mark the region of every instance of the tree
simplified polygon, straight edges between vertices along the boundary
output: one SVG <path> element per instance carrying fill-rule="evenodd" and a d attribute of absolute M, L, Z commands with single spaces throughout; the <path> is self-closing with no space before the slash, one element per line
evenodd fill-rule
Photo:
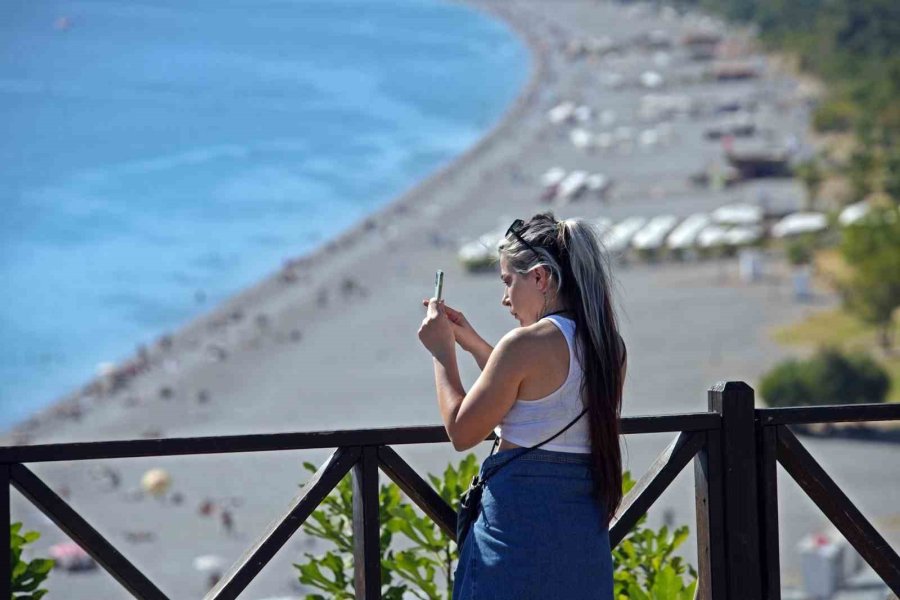
<path fill-rule="evenodd" d="M 900 305 L 900 216 L 895 208 L 879 208 L 856 224 L 845 228 L 841 248 L 843 256 L 854 272 L 843 286 L 846 307 L 863 320 L 879 328 L 881 346 L 887 351 L 891 350 L 893 342 L 893 313 Z"/>

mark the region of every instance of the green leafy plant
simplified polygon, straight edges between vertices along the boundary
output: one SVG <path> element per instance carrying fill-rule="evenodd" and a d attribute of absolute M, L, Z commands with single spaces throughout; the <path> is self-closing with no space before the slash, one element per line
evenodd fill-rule
<path fill-rule="evenodd" d="M 645 527 L 646 515 L 641 517 L 630 533 L 612 551 L 614 567 L 614 599 L 619 600 L 633 599 L 640 600 L 692 600 L 697 584 L 697 574 L 694 568 L 680 557 L 672 556 L 690 534 L 687 526 L 678 527 L 673 533 L 665 526 L 657 531 Z M 623 475 L 623 492 L 627 493 L 636 483 L 627 471 Z"/>
<path fill-rule="evenodd" d="M 25 546 L 40 538 L 40 534 L 33 530 L 20 535 L 22 523 L 18 522 L 11 525 L 11 536 L 10 540 L 12 575 L 12 600 L 39 600 L 48 593 L 46 589 L 39 589 L 55 564 L 53 560 L 37 558 L 28 562 L 22 561 L 22 552 Z"/>
<path fill-rule="evenodd" d="M 403 496 L 394 483 L 380 485 L 382 594 L 385 599 L 396 600 L 411 596 L 424 600 L 449 600 L 452 592 L 454 567 L 458 558 L 457 545 Z M 634 529 L 613 552 L 616 599 L 690 600 L 696 585 L 696 571 L 673 553 L 687 539 L 688 527 L 681 527 L 670 533 L 665 526 L 656 532 L 643 526 L 646 517 L 642 517 Z M 299 571 L 299 582 L 322 592 L 307 595 L 305 600 L 322 600 L 329 598 L 348 600 L 353 598 L 352 493 L 349 477 L 345 477 L 304 525 L 305 533 L 331 543 L 335 547 L 319 556 L 306 552 L 304 564 L 293 564 Z M 459 496 L 467 487 L 479 468 L 475 454 L 469 454 L 456 465 L 448 465 L 442 476 L 428 476 L 438 494 L 456 509 Z M 623 488 L 626 492 L 635 484 L 626 471 Z M 309 462 L 303 466 L 312 473 L 317 469 Z M 403 549 L 393 548 L 396 541 Z"/>

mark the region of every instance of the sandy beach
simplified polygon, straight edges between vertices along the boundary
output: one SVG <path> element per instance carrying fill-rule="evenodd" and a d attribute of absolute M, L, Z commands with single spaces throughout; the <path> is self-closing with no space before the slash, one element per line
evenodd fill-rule
<path fill-rule="evenodd" d="M 791 179 L 759 179 L 723 189 L 693 188 L 687 176 L 722 158 L 721 144 L 702 138 L 710 115 L 674 117 L 654 144 L 640 144 L 638 133 L 658 126 L 641 121 L 638 108 L 645 94 L 681 94 L 700 100 L 722 96 L 761 97 L 760 126 L 781 138 L 808 139 L 809 109 L 794 80 L 766 67 L 764 55 L 748 55 L 764 69 L 761 78 L 721 83 L 696 78 L 703 65 L 687 58 L 676 42 L 684 32 L 721 25 L 636 4 L 628 7 L 586 0 L 554 3 L 525 0 L 465 3 L 509 24 L 532 50 L 532 74 L 517 101 L 485 137 L 451 164 L 310 256 L 287 259 L 256 285 L 137 354 L 116 381 L 96 381 L 2 435 L 2 445 L 281 432 L 439 424 L 430 359 L 415 337 L 436 268 L 444 269 L 446 302 L 462 310 L 487 341 L 495 341 L 516 324 L 500 304 L 502 290 L 495 272 L 469 273 L 456 260 L 458 246 L 514 220 L 550 208 L 560 217 L 686 216 L 737 201 L 762 202 L 773 212 L 799 209 L 804 190 Z M 213 554 L 235 561 L 293 496 L 307 476 L 301 461 L 320 462 L 329 451 L 36 464 L 31 467 L 172 598 L 198 598 L 206 591 L 205 580 L 190 564 L 196 555 Z M 706 389 L 719 380 L 743 380 L 755 386 L 760 375 L 789 353 L 770 339 L 771 330 L 838 302 L 831 294 L 818 290 L 806 304 L 794 301 L 788 267 L 773 253 L 759 282 L 742 281 L 735 258 L 685 262 L 621 260 L 614 271 L 629 361 L 624 414 L 635 415 L 706 410 Z M 900 542 L 900 514 L 890 489 L 900 476 L 900 455 L 893 445 L 840 440 L 808 440 L 803 442 L 896 548 Z M 631 129 L 635 142 L 587 152 L 571 144 L 568 127 L 549 122 L 546 112 L 566 100 L 615 114 L 615 126 Z M 803 536 L 826 528 L 826 520 L 783 471 L 780 475 L 782 583 L 799 584 L 799 559 L 794 547 Z M 553 166 L 608 174 L 615 184 L 607 200 L 589 197 L 562 206 L 541 201 L 540 175 Z M 292 564 L 317 547 L 304 535 L 296 535 L 246 591 L 246 598 L 302 596 Z M 128 598 L 112 578 L 100 570 L 69 574 L 57 569 L 48 580 L 49 599 Z M 667 521 L 694 526 L 693 477 L 688 468 L 650 511 L 651 526 Z M 65 536 L 17 492 L 12 493 L 12 518 L 44 534 L 35 547 L 38 555 Z M 625 439 L 627 467 L 638 477 L 673 436 L 645 435 Z M 401 448 L 400 453 L 422 472 L 435 472 L 459 456 L 448 446 Z M 152 466 L 169 470 L 174 484 L 165 501 L 140 495 L 140 476 Z M 572 43 L 606 37 L 621 47 L 616 53 L 575 55 Z M 674 42 L 664 66 L 657 49 L 635 41 L 655 30 Z M 205 500 L 227 509 L 233 517 L 233 529 L 199 511 Z M 641 86 L 639 74 L 655 68 L 667 79 L 658 90 Z M 470 385 L 479 374 L 473 359 L 461 358 L 463 383 Z M 120 478 L 115 486 L 101 470 L 112 467 Z M 685 555 L 694 562 L 694 537 L 685 546 Z M 622 82 L 612 83 L 610 73 L 622 74 Z M 728 34 L 743 44 L 743 33 Z"/>

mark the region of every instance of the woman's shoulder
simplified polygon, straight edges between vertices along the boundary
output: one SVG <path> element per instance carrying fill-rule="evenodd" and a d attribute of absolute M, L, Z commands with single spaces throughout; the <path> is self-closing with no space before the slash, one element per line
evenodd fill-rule
<path fill-rule="evenodd" d="M 546 344 L 557 342 L 563 335 L 559 328 L 549 320 L 541 320 L 531 325 L 515 328 L 502 337 L 498 346 L 503 345 L 508 348 L 523 351 L 541 350 L 546 348 Z"/>

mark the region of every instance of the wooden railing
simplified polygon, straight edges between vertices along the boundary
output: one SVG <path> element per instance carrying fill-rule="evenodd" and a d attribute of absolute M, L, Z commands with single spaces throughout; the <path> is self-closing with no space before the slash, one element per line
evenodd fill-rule
<path fill-rule="evenodd" d="M 780 599 L 776 463 L 780 463 L 892 590 L 900 595 L 900 558 L 787 428 L 794 424 L 900 420 L 900 405 L 827 406 L 812 408 L 755 409 L 753 390 L 741 381 L 716 384 L 708 393 L 708 412 L 622 418 L 622 434 L 673 432 L 677 435 L 624 499 L 610 527 L 610 542 L 616 546 L 688 463 L 694 462 L 699 585 L 698 596 L 705 599 L 745 600 Z M 379 471 L 386 473 L 450 538 L 455 538 L 456 513 L 398 453 L 393 446 L 449 442 L 443 427 L 402 428 L 37 445 L 0 447 L 0 512 L 10 515 L 10 483 L 73 539 L 137 599 L 166 600 L 167 596 L 93 527 L 24 465 L 36 462 L 336 448 L 284 511 L 205 596 L 205 600 L 236 599 L 345 475 L 352 474 L 353 524 L 356 598 L 380 599 L 381 586 L 378 501 Z M 10 545 L 0 543 L 0 599 L 11 596 Z M 8 540 L 10 518 L 6 518 L 0 534 Z"/>

